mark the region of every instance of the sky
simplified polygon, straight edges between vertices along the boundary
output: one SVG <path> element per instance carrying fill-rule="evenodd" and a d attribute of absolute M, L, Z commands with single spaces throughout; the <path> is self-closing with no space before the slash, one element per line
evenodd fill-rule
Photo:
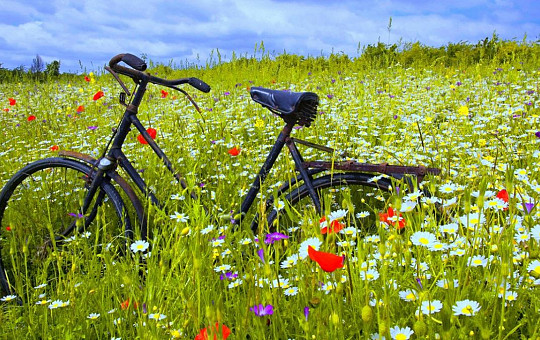
<path fill-rule="evenodd" d="M 263 42 L 265 51 L 272 55 L 287 53 L 308 56 L 326 56 L 332 53 L 344 53 L 352 58 L 358 56 L 362 47 L 379 42 L 392 44 L 416 42 L 435 47 L 458 42 L 476 43 L 496 33 L 500 39 L 540 41 L 540 0 L 507 1 L 503 0 L 283 0 L 141 0 L 119 1 L 50 0 L 46 1 L 0 0 L 0 65 L 10 69 L 23 65 L 28 69 L 38 54 L 46 64 L 59 59 L 62 72 L 87 72 L 100 70 L 114 54 L 130 53 L 140 56 L 145 55 L 154 62 L 180 66 L 190 63 L 205 64 L 212 52 L 219 52 L 223 60 L 229 60 L 233 54 L 250 57 L 256 55 L 255 48 Z"/>

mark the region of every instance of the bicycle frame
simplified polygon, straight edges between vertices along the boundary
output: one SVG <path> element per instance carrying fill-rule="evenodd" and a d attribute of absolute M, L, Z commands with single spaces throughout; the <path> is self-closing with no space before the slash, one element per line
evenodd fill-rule
<path fill-rule="evenodd" d="M 127 106 L 122 119 L 115 133 L 110 147 L 105 156 L 94 162 L 86 161 L 98 167 L 88 193 L 83 204 L 82 214 L 86 213 L 101 182 L 108 176 L 121 185 L 130 198 L 134 196 L 134 191 L 116 172 L 117 167 L 122 168 L 133 182 L 141 193 L 157 206 L 163 207 L 156 196 L 147 186 L 143 179 L 122 151 L 122 147 L 132 126 L 136 128 L 154 152 L 163 162 L 168 170 L 184 189 L 188 189 L 188 185 L 179 172 L 177 172 L 164 152 L 150 136 L 140 121 L 137 116 L 139 106 L 145 93 L 148 82 L 143 79 L 139 83 L 132 100 Z M 274 145 L 250 187 L 246 196 L 243 200 L 239 211 L 235 212 L 230 215 L 231 224 L 238 225 L 249 210 L 255 200 L 258 193 L 267 176 L 275 163 L 284 146 L 287 145 L 300 176 L 294 179 L 294 184 L 303 181 L 310 191 L 310 195 L 319 213 L 322 205 L 312 184 L 313 172 L 309 173 L 302 157 L 290 135 L 295 124 L 287 123 L 279 134 Z M 82 155 L 63 151 L 62 155 L 75 157 L 81 159 Z M 190 195 L 193 199 L 197 199 L 197 194 L 191 190 Z M 203 204 L 204 209 L 208 212 L 207 208 Z"/>

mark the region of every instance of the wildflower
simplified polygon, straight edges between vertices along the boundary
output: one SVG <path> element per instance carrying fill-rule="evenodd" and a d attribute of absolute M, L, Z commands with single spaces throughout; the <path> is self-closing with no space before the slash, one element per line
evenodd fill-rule
<path fill-rule="evenodd" d="M 392 339 L 399 340 L 406 340 L 410 338 L 410 337 L 414 332 L 413 330 L 408 327 L 402 328 L 398 326 L 393 326 L 395 327 L 390 328 L 390 334 Z"/>
<path fill-rule="evenodd" d="M 360 212 L 356 214 L 356 218 L 360 218 L 358 219 L 367 217 L 371 214 L 367 211 L 364 211 Z"/>
<path fill-rule="evenodd" d="M 326 234 L 335 233 L 340 231 L 346 226 L 337 220 L 331 220 L 330 223 L 330 227 L 328 227 L 328 223 L 326 220 L 326 216 L 323 216 L 319 221 L 321 228 L 321 232 L 322 234 Z"/>
<path fill-rule="evenodd" d="M 457 223 L 452 223 L 448 224 L 439 226 L 439 230 L 441 233 L 445 233 L 455 235 L 457 232 L 459 227 Z"/>
<path fill-rule="evenodd" d="M 446 289 L 450 288 L 450 281 L 447 279 L 441 279 L 436 282 L 436 285 L 441 288 Z M 456 279 L 455 278 L 452 282 L 453 284 L 453 288 L 455 288 L 459 286 L 459 281 Z"/>
<path fill-rule="evenodd" d="M 298 287 L 290 287 L 286 289 L 285 288 L 284 294 L 287 296 L 294 296 L 298 294 Z"/>
<path fill-rule="evenodd" d="M 307 239 L 300 244 L 299 253 L 300 260 L 301 259 L 305 259 L 308 255 L 308 247 L 310 246 L 317 250 L 318 250 L 322 243 L 318 238 L 313 237 Z"/>
<path fill-rule="evenodd" d="M 486 267 L 488 262 L 488 260 L 485 256 L 481 255 L 476 255 L 470 258 L 469 257 L 468 265 L 472 267 Z"/>
<path fill-rule="evenodd" d="M 224 273 L 230 270 L 231 268 L 231 266 L 227 264 L 223 264 L 219 266 L 214 268 L 215 273 L 216 272 L 220 272 Z"/>
<path fill-rule="evenodd" d="M 158 321 L 162 320 L 166 318 L 166 315 L 158 313 L 152 313 L 148 315 L 148 318 L 154 320 Z"/>
<path fill-rule="evenodd" d="M 438 188 L 441 193 L 451 193 L 455 192 L 458 188 L 456 184 L 451 183 L 447 183 Z"/>
<path fill-rule="evenodd" d="M 5 295 L 7 296 L 3 296 L 0 300 L 0 301 L 7 302 L 11 301 L 17 298 L 17 296 L 15 295 Z"/>
<path fill-rule="evenodd" d="M 424 194 L 419 190 L 416 191 L 408 194 L 404 197 L 405 202 L 406 201 L 416 201 Z"/>
<path fill-rule="evenodd" d="M 238 148 L 236 146 L 228 150 L 228 152 L 230 155 L 235 157 L 238 156 L 241 150 L 242 149 Z"/>
<path fill-rule="evenodd" d="M 157 135 L 157 130 L 153 128 L 149 128 L 146 130 L 147 132 L 154 141 Z M 148 143 L 140 133 L 137 137 L 137 140 L 142 144 L 148 144 Z"/>
<path fill-rule="evenodd" d="M 342 234 L 344 234 L 353 238 L 356 238 L 357 234 L 357 229 L 354 227 L 348 227 L 343 229 L 339 232 Z"/>
<path fill-rule="evenodd" d="M 104 96 L 104 95 L 103 91 L 99 90 L 101 91 L 96 92 L 93 97 L 93 100 L 96 101 Z"/>
<path fill-rule="evenodd" d="M 530 262 L 527 268 L 527 271 L 531 272 L 531 274 L 538 276 L 540 276 L 540 260 L 535 260 L 531 262 Z"/>
<path fill-rule="evenodd" d="M 392 208 L 393 207 L 389 207 L 387 212 L 385 213 L 379 213 L 380 221 L 385 223 L 396 227 L 398 231 L 400 231 L 404 230 L 405 224 L 405 220 L 403 219 L 401 214 L 398 215 L 397 216 Z"/>
<path fill-rule="evenodd" d="M 415 291 L 408 289 L 407 290 L 399 292 L 399 296 L 402 300 L 407 301 L 414 301 L 418 299 L 418 295 Z"/>
<path fill-rule="evenodd" d="M 509 200 L 509 195 L 506 189 L 503 189 L 499 191 L 496 196 L 497 198 L 508 204 Z M 507 207 L 503 209 L 506 210 L 509 208 Z"/>
<path fill-rule="evenodd" d="M 54 300 L 48 307 L 50 310 L 68 306 L 70 302 L 69 301 L 69 300 L 65 302 L 61 300 Z"/>
<path fill-rule="evenodd" d="M 222 336 L 219 338 L 224 340 L 227 339 L 231 332 L 231 331 L 227 326 L 223 324 L 220 329 L 218 322 L 216 323 L 214 327 L 210 326 L 208 327 L 203 329 L 196 335 L 194 340 L 205 340 L 209 339 L 208 335 L 208 331 L 214 334 L 214 340 L 218 340 L 218 335 Z"/>
<path fill-rule="evenodd" d="M 272 244 L 276 241 L 289 238 L 289 236 L 278 232 L 274 232 L 274 233 L 267 234 L 264 242 L 267 244 Z"/>
<path fill-rule="evenodd" d="M 469 114 L 469 110 L 467 106 L 461 106 L 458 110 L 458 114 L 462 116 L 467 116 Z"/>
<path fill-rule="evenodd" d="M 39 289 L 43 288 L 47 286 L 47 283 L 43 283 L 35 287 L 33 288 L 35 289 Z"/>
<path fill-rule="evenodd" d="M 88 126 L 88 129 L 91 130 L 96 130 L 97 128 L 97 126 Z"/>
<path fill-rule="evenodd" d="M 304 312 L 305 320 L 308 321 L 309 311 L 309 307 L 307 306 L 305 307 L 304 308 Z"/>
<path fill-rule="evenodd" d="M 8 98 L 9 102 L 9 105 L 12 106 L 16 105 L 16 99 L 12 98 Z"/>
<path fill-rule="evenodd" d="M 131 247 L 132 252 L 136 253 L 137 252 L 144 252 L 148 249 L 149 245 L 149 244 L 147 241 L 143 240 L 138 240 L 131 244 L 130 249 Z"/>
<path fill-rule="evenodd" d="M 289 268 L 297 264 L 297 263 L 299 256 L 298 254 L 294 254 L 290 256 L 289 256 L 283 261 L 281 262 L 280 267 L 283 269 Z"/>
<path fill-rule="evenodd" d="M 466 299 L 468 300 L 457 301 L 455 305 L 452 308 L 454 315 L 459 316 L 459 315 L 472 316 L 476 314 L 481 308 L 481 307 L 478 302 L 471 300 Z"/>
<path fill-rule="evenodd" d="M 370 268 L 369 270 L 363 271 L 360 272 L 360 276 L 362 280 L 370 281 L 374 281 L 378 279 L 379 278 L 379 274 L 377 270 L 373 268 Z"/>
<path fill-rule="evenodd" d="M 49 150 L 53 152 L 57 151 L 59 150 L 59 146 L 58 145 L 54 145 L 50 147 Z"/>
<path fill-rule="evenodd" d="M 34 304 L 37 305 L 44 305 L 51 302 L 51 300 L 50 300 L 43 299 L 38 301 Z"/>
<path fill-rule="evenodd" d="M 87 82 L 90 82 L 91 80 L 91 78 L 87 76 L 84 76 L 84 80 Z"/>
<path fill-rule="evenodd" d="M 166 98 L 168 96 L 168 92 L 164 91 L 166 90 L 161 90 L 161 98 Z"/>
<path fill-rule="evenodd" d="M 428 315 L 439 312 L 442 308 L 443 306 L 440 300 L 434 300 L 432 301 L 423 301 L 421 305 L 421 310 L 423 314 Z"/>
<path fill-rule="evenodd" d="M 308 246 L 308 254 L 311 259 L 317 262 L 322 269 L 327 272 L 332 272 L 339 268 L 342 268 L 344 265 L 345 256 L 340 256 L 315 250 L 312 246 Z"/>
<path fill-rule="evenodd" d="M 124 301 L 120 304 L 122 310 L 125 310 L 129 308 L 130 304 L 130 299 L 128 299 Z M 138 307 L 138 302 L 134 302 L 133 304 L 133 308 L 137 309 Z"/>
<path fill-rule="evenodd" d="M 184 223 L 188 221 L 189 217 L 189 216 L 184 214 L 184 213 L 175 212 L 174 214 L 170 215 L 170 218 L 176 220 L 176 222 L 182 222 Z"/>
<path fill-rule="evenodd" d="M 77 114 L 78 112 L 78 114 L 84 111 L 84 109 L 85 111 L 84 106 L 80 105 L 80 107 L 79 105 L 76 111 Z"/>
<path fill-rule="evenodd" d="M 518 295 L 517 292 L 511 291 L 507 291 L 505 296 L 505 300 L 512 302 L 516 300 Z"/>
<path fill-rule="evenodd" d="M 540 242 L 540 225 L 537 225 L 531 229 L 530 232 L 530 237 L 534 238 L 537 242 Z"/>
<path fill-rule="evenodd" d="M 27 118 L 27 121 L 31 122 L 29 121 L 33 121 L 37 118 L 36 117 L 35 115 L 31 115 Z"/>
<path fill-rule="evenodd" d="M 437 241 L 427 246 L 429 251 L 443 251 L 447 249 L 449 247 L 445 244 Z"/>
<path fill-rule="evenodd" d="M 437 240 L 436 236 L 433 234 L 428 232 L 424 232 L 418 231 L 420 232 L 415 232 L 410 238 L 411 242 L 415 245 L 420 246 L 430 247 L 429 246 L 434 244 Z"/>
<path fill-rule="evenodd" d="M 479 213 L 470 213 L 470 214 L 459 217 L 459 220 L 463 226 L 468 226 L 469 230 L 474 230 L 474 226 L 485 223 L 485 217 L 482 213 L 478 212 Z"/>
<path fill-rule="evenodd" d="M 253 311 L 256 316 L 260 316 L 271 315 L 273 314 L 273 306 L 271 305 L 264 306 L 261 304 L 257 305 L 256 305 L 250 308 L 250 311 Z"/>
<path fill-rule="evenodd" d="M 95 320 L 99 318 L 100 316 L 100 314 L 98 313 L 91 313 L 87 318 L 91 320 Z"/>
<path fill-rule="evenodd" d="M 417 205 L 416 201 L 406 201 L 402 203 L 400 210 L 400 212 L 409 212 L 413 210 L 416 206 Z"/>

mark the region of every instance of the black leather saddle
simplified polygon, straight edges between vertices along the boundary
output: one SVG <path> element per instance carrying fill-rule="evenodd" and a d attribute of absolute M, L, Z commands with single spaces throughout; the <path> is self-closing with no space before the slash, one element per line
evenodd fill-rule
<path fill-rule="evenodd" d="M 251 87 L 250 94 L 253 100 L 265 107 L 282 118 L 287 122 L 302 125 L 309 127 L 316 116 L 319 99 L 317 94 L 310 92 L 294 92 L 282 90 L 275 90 L 259 87 Z"/>

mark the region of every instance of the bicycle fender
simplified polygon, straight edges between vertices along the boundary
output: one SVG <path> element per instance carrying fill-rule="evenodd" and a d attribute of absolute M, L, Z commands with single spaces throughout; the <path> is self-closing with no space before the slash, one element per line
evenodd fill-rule
<path fill-rule="evenodd" d="M 126 180 L 115 171 L 110 171 L 107 173 L 116 184 L 121 187 L 124 192 L 130 200 L 136 212 L 138 221 L 140 226 L 141 237 L 144 241 L 147 236 L 147 222 L 146 217 L 143 206 L 139 198 L 136 193 Z M 90 165 L 94 168 L 96 168 L 98 164 L 98 160 L 92 156 L 74 151 L 64 150 L 59 151 L 59 156 L 69 158 L 73 158 L 81 161 L 86 163 Z"/>

